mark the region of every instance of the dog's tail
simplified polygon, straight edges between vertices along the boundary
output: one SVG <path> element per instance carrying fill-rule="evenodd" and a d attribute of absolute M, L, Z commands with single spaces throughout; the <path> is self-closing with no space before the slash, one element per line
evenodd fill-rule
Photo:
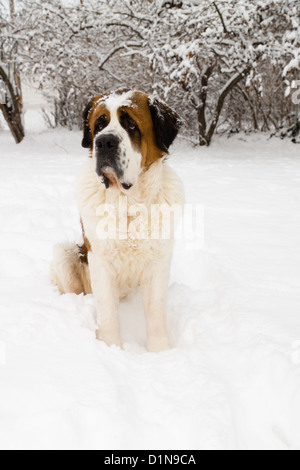
<path fill-rule="evenodd" d="M 89 268 L 87 256 L 87 249 L 84 244 L 82 247 L 71 243 L 62 243 L 64 244 L 59 244 L 54 247 L 54 254 L 53 261 L 51 265 L 51 279 L 53 284 L 57 285 L 61 294 L 74 293 L 78 295 L 81 294 L 88 294 L 92 292 L 91 287 Z"/>

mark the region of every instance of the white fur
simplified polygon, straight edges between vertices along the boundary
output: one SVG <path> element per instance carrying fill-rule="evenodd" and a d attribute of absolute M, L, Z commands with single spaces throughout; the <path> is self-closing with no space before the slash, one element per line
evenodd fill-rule
<path fill-rule="evenodd" d="M 118 300 L 127 296 L 140 285 L 144 301 L 147 324 L 147 346 L 149 351 L 157 352 L 169 348 L 169 343 L 166 330 L 166 319 L 165 302 L 173 244 L 173 240 L 151 240 L 151 233 L 148 240 L 134 240 L 130 238 L 126 240 L 99 240 L 97 236 L 97 226 L 102 217 L 96 215 L 98 207 L 103 204 L 109 204 L 117 206 L 120 197 L 126 197 L 117 189 L 106 190 L 104 186 L 100 184 L 94 169 L 94 162 L 89 162 L 82 173 L 79 182 L 79 204 L 86 235 L 91 245 L 93 251 L 89 253 L 89 263 L 92 288 L 96 301 L 98 330 L 97 337 L 109 344 L 121 344 L 118 314 Z M 153 164 L 148 170 L 141 174 L 137 184 L 129 193 L 128 200 L 128 210 L 137 203 L 144 204 L 150 212 L 151 204 L 184 204 L 184 195 L 182 183 L 176 175 L 164 161 L 160 160 Z"/>
<path fill-rule="evenodd" d="M 115 134 L 120 140 L 120 163 L 124 171 L 124 176 L 121 183 L 134 185 L 124 196 L 123 188 L 119 184 L 111 186 L 107 191 L 96 173 L 96 155 L 94 143 L 93 157 L 81 172 L 78 190 L 79 205 L 86 236 L 91 246 L 88 259 L 88 264 L 81 261 L 78 247 L 69 244 L 61 245 L 55 248 L 54 259 L 52 266 L 52 278 L 62 293 L 73 292 L 79 294 L 93 292 L 96 302 L 98 331 L 96 336 L 110 345 L 121 345 L 118 311 L 119 300 L 131 294 L 139 286 L 141 287 L 147 323 L 147 347 L 149 351 L 158 352 L 169 348 L 166 323 L 166 310 L 165 306 L 173 244 L 173 232 L 169 240 L 154 239 L 151 223 L 147 228 L 149 236 L 142 239 L 128 229 L 128 237 L 121 236 L 114 239 L 100 239 L 96 231 L 106 214 L 103 205 L 109 205 L 110 217 L 125 220 L 125 232 L 130 224 L 137 222 L 138 216 L 136 208 L 139 203 L 151 215 L 151 205 L 184 205 L 184 193 L 182 183 L 162 158 L 145 171 L 141 167 L 142 155 L 133 148 L 130 138 L 119 122 L 117 111 L 121 106 L 132 106 L 132 92 L 119 95 L 114 94 L 100 100 L 110 112 L 110 124 L 98 135 Z M 123 212 L 120 217 L 118 210 L 121 197 Z M 124 198 L 128 199 L 124 205 Z"/>
<path fill-rule="evenodd" d="M 54 284 L 57 285 L 61 294 L 74 293 L 78 295 L 82 293 L 88 294 L 92 292 L 91 287 L 89 270 L 88 265 L 80 261 L 79 250 L 77 246 L 71 243 L 64 243 L 54 246 L 53 261 L 51 267 L 51 279 Z"/>

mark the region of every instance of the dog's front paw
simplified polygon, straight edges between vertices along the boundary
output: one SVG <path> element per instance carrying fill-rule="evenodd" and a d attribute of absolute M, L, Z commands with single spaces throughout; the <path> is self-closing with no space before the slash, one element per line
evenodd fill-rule
<path fill-rule="evenodd" d="M 102 329 L 98 329 L 96 333 L 97 339 L 106 343 L 108 347 L 109 346 L 113 346 L 113 345 L 117 346 L 121 348 L 122 346 L 120 337 L 119 333 L 113 332 L 103 331 Z"/>
<path fill-rule="evenodd" d="M 159 336 L 161 337 L 156 337 L 148 338 L 147 344 L 147 348 L 148 352 L 159 353 L 170 349 L 170 344 L 168 338 L 165 336 Z"/>

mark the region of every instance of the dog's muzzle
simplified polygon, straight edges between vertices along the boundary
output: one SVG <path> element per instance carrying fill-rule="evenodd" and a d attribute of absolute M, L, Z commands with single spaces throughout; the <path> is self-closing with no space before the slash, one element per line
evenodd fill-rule
<path fill-rule="evenodd" d="M 111 166 L 115 169 L 119 155 L 120 149 L 120 141 L 118 137 L 112 134 L 108 134 L 97 137 L 95 144 L 96 146 L 96 154 L 99 166 L 102 167 L 107 166 Z"/>
<path fill-rule="evenodd" d="M 96 150 L 96 160 L 97 158 L 96 170 L 97 174 L 102 178 L 105 185 L 108 190 L 111 184 L 120 184 L 124 190 L 129 190 L 132 186 L 132 184 L 121 183 L 120 179 L 122 179 L 124 175 L 123 171 L 120 166 L 120 139 L 116 135 L 112 134 L 100 135 L 102 136 L 97 137 L 95 144 Z"/>

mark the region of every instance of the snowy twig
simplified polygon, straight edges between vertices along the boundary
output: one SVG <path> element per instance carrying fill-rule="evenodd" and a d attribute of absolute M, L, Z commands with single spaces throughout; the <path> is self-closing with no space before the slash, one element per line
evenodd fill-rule
<path fill-rule="evenodd" d="M 214 5 L 217 12 L 220 18 L 224 31 L 225 34 L 228 34 L 229 32 L 227 28 L 222 14 L 217 4 L 215 3 L 217 2 L 213 2 L 213 6 Z"/>
<path fill-rule="evenodd" d="M 102 70 L 105 64 L 117 53 L 121 50 L 126 49 L 132 47 L 142 47 L 142 45 L 138 44 L 127 44 L 129 45 L 125 45 L 119 46 L 112 50 L 106 57 L 99 65 L 98 67 L 101 71 Z"/>
<path fill-rule="evenodd" d="M 115 22 L 111 22 L 106 24 L 107 27 L 113 26 L 124 27 L 129 29 L 136 34 L 139 38 L 143 40 L 144 39 L 142 35 L 138 30 L 134 28 L 130 25 L 125 23 Z"/>

